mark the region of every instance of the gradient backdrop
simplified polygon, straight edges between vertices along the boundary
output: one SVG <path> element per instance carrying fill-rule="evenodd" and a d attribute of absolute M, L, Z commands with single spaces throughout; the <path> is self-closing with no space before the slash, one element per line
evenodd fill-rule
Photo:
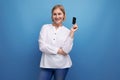
<path fill-rule="evenodd" d="M 39 67 L 39 63 L 41 55 L 41 53 L 38 48 L 38 40 L 39 32 L 41 28 L 42 25 L 47 23 L 51 23 L 51 11 L 52 7 L 56 4 L 60 4 L 64 5 L 67 14 L 67 18 L 64 24 L 66 26 L 71 29 L 72 23 L 72 18 L 73 16 L 77 17 L 77 23 L 79 27 L 79 29 L 75 34 L 74 45 L 73 49 L 70 54 L 71 57 L 73 62 L 73 65 L 68 74 L 66 80 L 120 80 L 120 1 L 118 0 L 0 0 L 0 80 L 38 80 L 39 71 L 40 71 Z"/>

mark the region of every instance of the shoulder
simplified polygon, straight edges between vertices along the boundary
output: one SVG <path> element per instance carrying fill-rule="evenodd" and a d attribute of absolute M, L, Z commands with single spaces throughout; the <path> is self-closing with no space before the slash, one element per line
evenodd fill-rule
<path fill-rule="evenodd" d="M 51 27 L 51 24 L 45 24 L 41 27 L 44 29 L 45 27 L 46 29 Z"/>
<path fill-rule="evenodd" d="M 64 31 L 66 32 L 70 32 L 70 29 L 64 26 L 63 27 Z"/>
<path fill-rule="evenodd" d="M 42 24 L 41 30 L 49 30 L 51 28 L 51 24 L 44 24 L 43 26 Z"/>
<path fill-rule="evenodd" d="M 42 33 L 46 32 L 50 29 L 51 25 L 52 24 L 46 24 L 42 25 L 42 26 L 40 30 L 40 33 Z"/>

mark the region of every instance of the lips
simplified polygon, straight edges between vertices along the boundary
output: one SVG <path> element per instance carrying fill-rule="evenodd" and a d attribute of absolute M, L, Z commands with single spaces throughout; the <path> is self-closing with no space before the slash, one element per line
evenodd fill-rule
<path fill-rule="evenodd" d="M 54 22 L 55 21 L 57 23 L 63 21 L 61 19 L 55 18 Z"/>
<path fill-rule="evenodd" d="M 62 19 L 55 18 L 55 21 L 58 21 Z"/>

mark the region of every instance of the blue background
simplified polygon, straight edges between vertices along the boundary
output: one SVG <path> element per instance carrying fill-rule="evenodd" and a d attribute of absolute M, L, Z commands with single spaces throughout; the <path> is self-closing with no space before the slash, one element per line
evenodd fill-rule
<path fill-rule="evenodd" d="M 38 40 L 39 32 L 41 28 L 42 25 L 47 23 L 51 23 L 51 11 L 52 7 L 56 4 L 60 4 L 64 5 L 66 11 L 67 17 L 66 22 L 65 20 L 64 25 L 71 29 L 72 23 L 72 18 L 73 16 L 77 17 L 77 23 L 79 27 L 78 31 L 75 34 L 74 45 L 73 49 L 70 54 L 71 57 L 73 62 L 73 65 L 68 74 L 66 80 L 120 80 L 120 1 L 118 0 L 0 0 L 0 80 L 36 80 L 38 79 L 39 71 L 40 71 L 39 67 L 39 63 L 41 55 L 41 54 L 38 48 Z"/>

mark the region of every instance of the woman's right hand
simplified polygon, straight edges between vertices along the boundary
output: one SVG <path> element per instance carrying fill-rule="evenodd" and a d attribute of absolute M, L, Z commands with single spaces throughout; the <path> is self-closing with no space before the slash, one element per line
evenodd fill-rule
<path fill-rule="evenodd" d="M 58 51 L 58 54 L 65 56 L 68 54 L 64 52 L 63 49 L 60 48 Z"/>

